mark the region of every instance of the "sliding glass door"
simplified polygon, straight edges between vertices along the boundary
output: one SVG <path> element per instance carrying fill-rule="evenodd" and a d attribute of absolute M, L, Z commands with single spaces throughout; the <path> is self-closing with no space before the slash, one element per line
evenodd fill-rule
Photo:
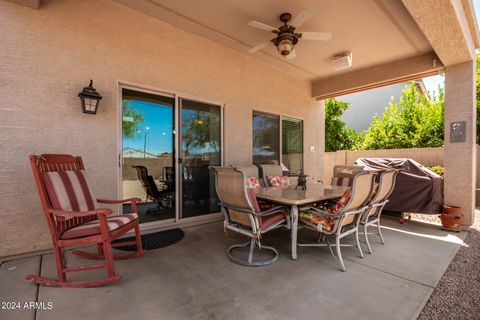
<path fill-rule="evenodd" d="M 181 156 L 180 160 L 181 176 L 181 218 L 203 215 L 220 211 L 216 195 L 213 176 L 209 166 L 217 166 L 221 165 L 222 146 L 221 139 L 221 106 L 185 99 L 180 99 L 181 129 L 180 139 L 181 137 Z"/>
<path fill-rule="evenodd" d="M 222 106 L 172 96 L 122 87 L 121 91 L 122 105 L 122 147 L 121 160 L 123 198 L 137 197 L 143 200 L 137 207 L 141 223 L 163 220 L 176 220 L 220 212 L 216 195 L 213 176 L 208 166 L 222 165 Z M 131 211 L 130 205 L 125 205 L 123 209 L 124 214 Z M 180 149 L 177 157 L 175 145 Z M 174 127 L 178 123 L 178 128 Z"/>
<path fill-rule="evenodd" d="M 138 214 L 142 223 L 175 218 L 176 214 L 175 201 L 176 184 L 175 179 L 175 155 L 174 130 L 175 98 L 171 96 L 166 96 L 122 88 L 122 180 L 123 198 L 137 197 L 143 200 L 138 205 Z M 124 212 L 129 212 L 129 205 L 125 205 Z"/>

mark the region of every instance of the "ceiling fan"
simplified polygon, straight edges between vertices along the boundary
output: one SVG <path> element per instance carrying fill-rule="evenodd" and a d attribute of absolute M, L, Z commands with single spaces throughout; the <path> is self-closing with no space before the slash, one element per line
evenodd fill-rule
<path fill-rule="evenodd" d="M 313 8 L 307 7 L 302 9 L 300 13 L 292 19 L 292 15 L 289 13 L 284 13 L 280 15 L 280 20 L 284 23 L 278 28 L 276 28 L 266 24 L 254 20 L 249 22 L 248 25 L 262 30 L 274 33 L 276 37 L 270 40 L 268 40 L 250 49 L 248 53 L 253 53 L 266 47 L 272 42 L 277 48 L 279 53 L 288 59 L 293 59 L 296 55 L 294 47 L 298 43 L 299 39 L 312 40 L 327 41 L 331 39 L 333 33 L 325 32 L 309 32 L 295 33 L 296 29 L 303 25 L 307 20 L 313 16 L 316 12 Z"/>

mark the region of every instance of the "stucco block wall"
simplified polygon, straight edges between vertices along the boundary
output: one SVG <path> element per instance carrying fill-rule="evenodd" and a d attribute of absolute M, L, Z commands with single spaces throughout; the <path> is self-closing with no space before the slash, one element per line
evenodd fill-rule
<path fill-rule="evenodd" d="M 372 150 L 348 151 L 326 152 L 324 162 L 324 175 L 325 179 L 324 182 L 329 183 L 333 175 L 333 167 L 336 165 L 352 165 L 359 158 L 410 158 L 426 166 L 444 165 L 444 151 L 442 146 L 437 148 L 420 148 L 398 149 Z"/>
<path fill-rule="evenodd" d="M 38 11 L 9 2 L 0 1 L 0 116 L 2 120 L 0 127 L 0 206 L 0 257 L 29 252 L 50 247 L 50 238 L 27 160 L 30 153 L 70 153 L 83 156 L 94 192 L 99 197 L 114 198 L 118 197 L 117 132 L 118 110 L 117 103 L 118 81 L 126 81 L 207 100 L 220 101 L 226 104 L 225 121 L 227 163 L 245 164 L 251 162 L 252 138 L 252 109 L 284 114 L 304 119 L 305 173 L 320 178 L 323 173 L 323 103 L 312 100 L 309 82 L 294 78 L 281 71 L 249 57 L 135 12 L 111 1 L 76 0 L 49 0 Z M 90 79 L 94 79 L 94 85 L 103 96 L 98 114 L 94 116 L 82 114 L 77 94 Z M 309 152 L 311 144 L 315 147 L 315 152 Z"/>

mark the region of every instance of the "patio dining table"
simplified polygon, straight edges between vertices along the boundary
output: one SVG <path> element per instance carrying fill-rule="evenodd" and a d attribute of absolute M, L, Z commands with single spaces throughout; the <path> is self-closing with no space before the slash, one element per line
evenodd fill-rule
<path fill-rule="evenodd" d="M 297 239 L 298 219 L 299 207 L 306 206 L 317 202 L 340 197 L 341 197 L 347 188 L 342 186 L 326 185 L 319 183 L 307 185 L 307 190 L 295 189 L 295 186 L 289 186 L 288 188 L 270 187 L 263 187 L 256 189 L 256 195 L 258 199 L 265 200 L 282 205 L 286 205 L 290 207 L 291 231 L 291 253 L 292 259 L 297 260 Z"/>

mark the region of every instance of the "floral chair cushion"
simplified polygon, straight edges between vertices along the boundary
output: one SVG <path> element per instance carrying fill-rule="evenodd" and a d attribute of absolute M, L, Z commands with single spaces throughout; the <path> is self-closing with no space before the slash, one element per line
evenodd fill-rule
<path fill-rule="evenodd" d="M 247 177 L 246 183 L 247 189 L 255 189 L 260 187 L 260 184 L 257 178 L 253 176 L 248 178 Z"/>
<path fill-rule="evenodd" d="M 333 215 L 333 217 L 331 216 L 322 215 L 318 213 L 308 211 L 304 211 L 300 213 L 299 217 L 304 220 L 312 224 L 317 225 L 317 228 L 320 230 L 332 231 L 335 224 L 335 216 L 341 212 L 345 208 L 346 204 L 350 201 L 351 193 L 351 188 L 347 188 L 347 189 L 342 196 L 338 201 L 335 206 L 331 207 L 323 207 L 321 208 Z"/>
<path fill-rule="evenodd" d="M 347 188 L 343 195 L 341 197 L 336 204 L 331 210 L 328 211 L 334 215 L 335 215 L 342 211 L 350 200 L 351 194 L 351 188 Z"/>
<path fill-rule="evenodd" d="M 259 210 L 256 211 L 262 211 L 270 209 L 270 208 L 275 206 L 275 204 L 267 201 L 261 200 L 256 199 L 256 197 L 255 192 L 249 192 L 251 198 L 255 197 L 254 205 L 257 209 L 255 202 L 259 206 Z M 261 186 L 257 178 L 252 176 L 252 177 L 247 178 L 247 180 L 246 185 L 248 190 L 253 190 L 253 191 Z"/>
<path fill-rule="evenodd" d="M 291 184 L 289 182 L 289 178 L 286 176 L 267 176 L 271 186 L 274 187 L 287 187 Z"/>
<path fill-rule="evenodd" d="M 301 219 L 311 223 L 312 224 L 317 225 L 317 228 L 322 229 L 320 230 L 332 231 L 334 226 L 335 220 L 333 217 L 330 217 L 317 214 L 308 211 L 304 211 L 300 213 L 300 217 Z"/>

